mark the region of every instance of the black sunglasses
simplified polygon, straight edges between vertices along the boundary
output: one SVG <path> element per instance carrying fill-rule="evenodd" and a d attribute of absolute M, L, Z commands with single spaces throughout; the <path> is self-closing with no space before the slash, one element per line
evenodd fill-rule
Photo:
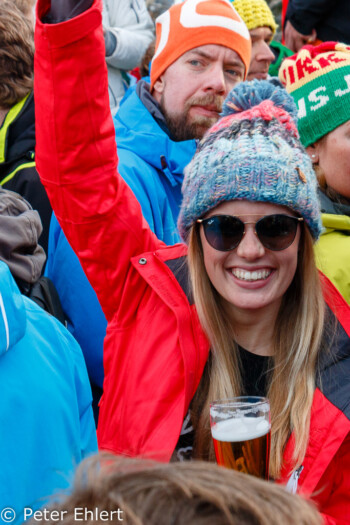
<path fill-rule="evenodd" d="M 195 222 L 202 224 L 207 242 L 215 249 L 219 251 L 230 251 L 237 247 L 242 240 L 245 233 L 245 224 L 255 224 L 255 232 L 263 246 L 268 249 L 274 251 L 280 251 L 289 247 L 293 242 L 296 235 L 298 223 L 304 219 L 282 214 L 266 215 L 256 222 L 244 222 L 239 218 L 235 216 L 225 215 L 216 215 L 206 219 L 199 219 Z"/>

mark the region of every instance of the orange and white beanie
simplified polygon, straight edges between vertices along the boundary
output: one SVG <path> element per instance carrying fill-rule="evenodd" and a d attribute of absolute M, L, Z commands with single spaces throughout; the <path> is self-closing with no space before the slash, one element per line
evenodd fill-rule
<path fill-rule="evenodd" d="M 239 55 L 245 66 L 245 77 L 248 72 L 251 52 L 251 43 L 248 29 L 233 7 L 229 0 L 185 0 L 185 2 L 174 5 L 156 19 L 156 49 L 151 68 L 151 91 L 155 82 L 170 65 L 186 52 L 197 47 L 210 44 L 220 45 L 233 50 Z"/>

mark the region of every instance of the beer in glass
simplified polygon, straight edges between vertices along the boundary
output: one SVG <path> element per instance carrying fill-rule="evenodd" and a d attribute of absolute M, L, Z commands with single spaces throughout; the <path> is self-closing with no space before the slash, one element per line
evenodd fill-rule
<path fill-rule="evenodd" d="M 217 463 L 223 466 L 253 475 L 268 480 L 270 447 L 270 438 L 271 430 L 269 401 L 265 398 L 247 396 L 213 402 L 210 406 L 210 413 L 211 429 Z"/>

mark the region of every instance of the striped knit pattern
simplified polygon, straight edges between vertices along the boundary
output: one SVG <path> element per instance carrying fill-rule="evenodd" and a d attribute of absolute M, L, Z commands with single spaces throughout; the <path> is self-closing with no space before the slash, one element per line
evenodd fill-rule
<path fill-rule="evenodd" d="M 202 140 L 193 159 L 186 169 L 183 187 L 183 200 L 178 223 L 181 236 L 186 241 L 190 229 L 196 220 L 206 215 L 208 211 L 223 202 L 237 199 L 272 203 L 287 206 L 305 219 L 313 237 L 317 240 L 321 231 L 320 210 L 316 192 L 317 184 L 311 162 L 299 140 L 295 122 L 296 110 L 293 100 L 282 88 L 268 81 L 254 81 L 240 84 L 233 89 L 226 100 L 222 118 L 208 132 Z"/>
<path fill-rule="evenodd" d="M 296 54 L 284 60 L 280 69 L 279 78 L 293 97 L 298 108 L 298 127 L 301 141 L 305 147 L 316 142 L 325 135 L 350 119 L 350 47 L 336 42 L 327 42 L 317 46 L 305 46 Z"/>
<path fill-rule="evenodd" d="M 232 4 L 246 25 L 249 31 L 259 27 L 269 27 L 272 31 L 274 35 L 278 26 L 275 21 L 274 17 L 266 1 L 264 0 L 232 0 Z"/>

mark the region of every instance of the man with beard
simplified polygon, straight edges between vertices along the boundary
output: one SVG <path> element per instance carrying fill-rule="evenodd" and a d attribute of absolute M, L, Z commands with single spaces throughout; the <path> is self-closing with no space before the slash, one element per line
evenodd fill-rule
<path fill-rule="evenodd" d="M 197 141 L 218 118 L 224 98 L 235 84 L 246 79 L 250 59 L 251 45 L 248 30 L 228 0 L 187 0 L 170 8 L 157 19 L 156 30 L 156 49 L 152 63 L 150 84 L 140 80 L 136 88 L 121 105 L 115 120 L 119 159 L 119 171 L 133 191 L 142 207 L 143 215 L 158 238 L 171 246 L 180 240 L 177 228 L 177 219 L 182 198 L 181 189 L 184 168 L 190 161 L 195 151 Z M 88 370 L 97 399 L 103 382 L 102 349 L 106 326 L 106 322 L 94 292 L 87 279 L 54 216 L 50 230 L 50 243 L 46 273 L 54 283 L 59 294 L 64 312 L 68 320 L 68 327 L 81 345 L 87 364 Z"/>
<path fill-rule="evenodd" d="M 246 78 L 250 56 L 250 43 L 248 31 L 228 0 L 189 0 L 171 7 L 156 20 L 156 48 L 151 67 L 150 84 L 141 79 L 135 90 L 122 104 L 115 118 L 116 135 L 118 144 L 120 173 L 134 192 L 141 205 L 143 214 L 151 228 L 167 245 L 179 241 L 176 222 L 181 201 L 181 189 L 184 168 L 192 158 L 196 145 L 195 139 L 201 139 L 207 129 L 217 121 L 224 99 L 233 86 Z"/>

